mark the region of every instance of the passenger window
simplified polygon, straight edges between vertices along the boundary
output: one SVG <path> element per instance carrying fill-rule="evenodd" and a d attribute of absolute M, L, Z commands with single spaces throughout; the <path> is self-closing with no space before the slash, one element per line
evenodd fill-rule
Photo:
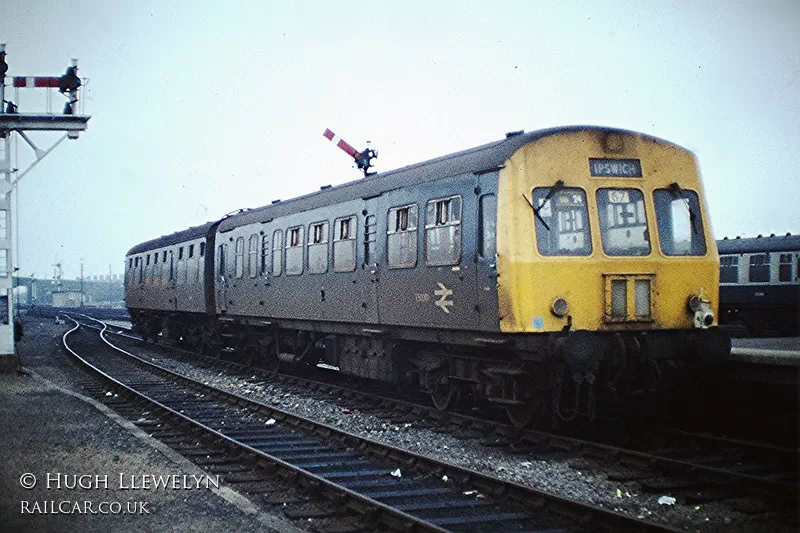
<path fill-rule="evenodd" d="M 389 268 L 410 268 L 415 266 L 417 261 L 417 231 L 418 209 L 417 205 L 410 205 L 390 209 L 388 215 L 387 248 L 388 264 Z"/>
<path fill-rule="evenodd" d="M 158 264 L 159 254 L 158 252 L 155 252 L 153 256 L 153 262 L 154 264 Z"/>
<path fill-rule="evenodd" d="M 283 234 L 282 230 L 276 230 L 273 234 L 273 245 L 272 247 L 273 251 L 272 258 L 273 256 L 272 270 L 273 276 L 279 276 L 282 271 L 282 261 L 283 239 Z"/>
<path fill-rule="evenodd" d="M 497 200 L 494 194 L 481 195 L 479 206 L 479 222 L 480 226 L 479 231 L 480 238 L 479 245 L 479 253 L 481 257 L 495 258 L 496 254 L 496 230 Z"/>
<path fill-rule="evenodd" d="M 200 244 L 200 248 L 199 253 L 200 257 L 203 257 L 205 254 L 205 246 L 206 246 L 205 242 L 201 242 Z"/>
<path fill-rule="evenodd" d="M 259 240 L 257 234 L 252 234 L 249 239 L 248 260 L 248 269 L 249 277 L 253 278 L 256 277 L 258 269 L 258 244 Z"/>
<path fill-rule="evenodd" d="M 179 247 L 178 260 L 182 260 L 184 255 L 184 247 Z"/>
<path fill-rule="evenodd" d="M 656 213 L 656 220 L 660 245 L 663 253 L 670 256 L 701 256 L 706 254 L 706 246 L 698 196 L 694 191 L 683 190 L 678 187 L 673 187 L 669 189 L 658 189 L 654 191 L 654 198 Z"/>
<path fill-rule="evenodd" d="M 188 280 L 188 260 L 182 260 L 177 263 L 178 278 L 177 281 L 179 283 L 186 284 Z"/>
<path fill-rule="evenodd" d="M 191 258 L 194 256 L 194 244 L 190 244 L 188 248 L 188 257 Z"/>
<path fill-rule="evenodd" d="M 218 247 L 218 274 L 220 278 L 224 278 L 226 274 L 226 264 L 227 248 L 227 244 L 220 244 Z"/>
<path fill-rule="evenodd" d="M 198 278 L 198 270 L 197 265 L 198 265 L 197 261 L 193 258 L 189 258 L 186 262 L 187 266 L 187 282 L 196 282 Z"/>
<path fill-rule="evenodd" d="M 287 229 L 286 256 L 286 275 L 300 275 L 303 271 L 303 226 L 296 227 Z"/>
<path fill-rule="evenodd" d="M 147 254 L 146 257 L 146 263 L 144 264 L 149 265 L 150 265 L 150 256 L 151 258 L 150 254 Z"/>
<path fill-rule="evenodd" d="M 364 240 L 364 265 L 373 265 L 377 263 L 376 252 L 377 224 L 377 219 L 375 215 L 368 215 L 365 217 Z"/>
<path fill-rule="evenodd" d="M 734 255 L 720 256 L 720 283 L 738 283 L 738 261 L 739 257 Z"/>
<path fill-rule="evenodd" d="M 269 238 L 266 234 L 262 236 L 261 243 L 261 266 L 260 271 L 261 275 L 266 275 L 269 269 L 268 267 L 269 251 Z"/>
<path fill-rule="evenodd" d="M 750 282 L 759 283 L 768 283 L 770 280 L 770 254 L 751 254 L 749 263 L 750 265 L 748 278 Z"/>
<path fill-rule="evenodd" d="M 426 205 L 425 228 L 425 260 L 427 265 L 432 266 L 457 265 L 460 261 L 461 255 L 461 196 L 453 196 L 446 198 L 430 200 Z"/>
<path fill-rule="evenodd" d="M 533 205 L 535 209 L 535 225 L 538 251 L 542 256 L 583 256 L 590 255 L 592 250 L 585 191 L 579 188 L 567 188 L 541 187 L 533 190 Z"/>
<path fill-rule="evenodd" d="M 162 262 L 166 262 L 167 258 L 167 251 L 163 251 Z"/>
<path fill-rule="evenodd" d="M 234 270 L 236 278 L 242 278 L 244 274 L 244 237 L 238 237 L 235 243 Z"/>
<path fill-rule="evenodd" d="M 334 272 L 350 272 L 355 271 L 356 263 L 356 250 L 357 220 L 355 216 L 336 219 L 334 223 L 333 262 L 333 268 Z"/>
<path fill-rule="evenodd" d="M 793 280 L 791 280 L 792 268 L 792 254 L 780 254 L 779 263 L 779 282 L 789 282 Z"/>
<path fill-rule="evenodd" d="M 328 234 L 329 224 L 326 220 L 325 222 L 312 223 L 309 227 L 308 266 L 308 270 L 310 274 L 318 274 L 327 272 L 328 268 Z"/>
<path fill-rule="evenodd" d="M 651 250 L 647 219 L 645 210 L 643 193 L 637 189 L 619 189 L 601 188 L 596 191 L 603 249 L 606 254 L 614 256 L 640 256 L 649 255 Z"/>

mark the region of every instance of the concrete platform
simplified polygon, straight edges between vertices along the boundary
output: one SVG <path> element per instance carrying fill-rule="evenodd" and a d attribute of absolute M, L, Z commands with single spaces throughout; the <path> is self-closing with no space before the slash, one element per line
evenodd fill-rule
<path fill-rule="evenodd" d="M 0 532 L 113 531 L 195 531 L 296 532 L 301 531 L 283 518 L 262 512 L 247 498 L 224 485 L 175 489 L 133 488 L 127 480 L 151 476 L 206 477 L 204 471 L 98 402 L 68 388 L 80 384 L 75 369 L 58 348 L 58 340 L 67 327 L 40 322 L 26 324 L 26 337 L 19 344 L 23 365 L 34 370 L 0 376 Z"/>
<path fill-rule="evenodd" d="M 800 367 L 800 338 L 794 337 L 775 338 L 733 339 L 732 345 L 731 360 L 740 362 L 771 365 Z"/>

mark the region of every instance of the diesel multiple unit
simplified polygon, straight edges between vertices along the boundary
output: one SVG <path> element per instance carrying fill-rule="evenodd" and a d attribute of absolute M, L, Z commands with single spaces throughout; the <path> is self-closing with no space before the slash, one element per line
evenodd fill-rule
<path fill-rule="evenodd" d="M 259 208 L 245 210 L 208 224 L 138 244 L 126 256 L 126 301 L 135 327 L 148 337 L 169 337 L 272 368 L 283 362 L 314 364 L 322 361 L 349 374 L 428 392 L 440 409 L 469 398 L 503 407 L 518 426 L 546 414 L 570 419 L 580 412 L 592 414 L 597 403 L 629 400 L 635 393 L 662 392 L 677 374 L 682 378 L 728 356 L 731 340 L 715 326 L 718 301 L 719 263 L 694 155 L 676 145 L 643 134 L 609 128 L 577 126 L 509 134 L 503 140 Z"/>

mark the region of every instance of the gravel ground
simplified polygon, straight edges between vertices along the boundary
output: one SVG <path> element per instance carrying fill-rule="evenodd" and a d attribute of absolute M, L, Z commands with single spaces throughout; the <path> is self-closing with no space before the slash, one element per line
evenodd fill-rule
<path fill-rule="evenodd" d="M 336 427 L 345 431 L 416 452 L 456 465 L 580 501 L 586 501 L 617 512 L 666 524 L 688 531 L 709 532 L 787 533 L 797 531 L 788 522 L 788 518 L 777 513 L 752 515 L 736 510 L 735 502 L 688 505 L 679 500 L 673 505 L 658 504 L 659 497 L 670 495 L 642 493 L 637 482 L 622 483 L 609 481 L 600 466 L 586 460 L 538 460 L 483 446 L 477 440 L 465 440 L 409 423 L 397 424 L 368 412 L 364 412 L 336 397 L 320 399 L 319 394 L 299 394 L 291 387 L 275 383 L 263 383 L 255 375 L 248 379 L 233 377 L 221 372 L 196 367 L 189 363 L 171 360 L 163 365 L 204 383 L 240 394 L 278 408 Z M 145 354 L 140 345 L 134 353 Z M 158 354 L 152 353 L 153 358 L 162 359 Z"/>
<path fill-rule="evenodd" d="M 25 337 L 18 347 L 26 373 L 0 375 L 0 431 L 3 455 L 0 459 L 0 532 L 113 531 L 139 532 L 162 531 L 298 531 L 291 525 L 258 511 L 246 498 L 224 486 L 217 491 L 206 488 L 174 489 L 144 489 L 142 476 L 202 476 L 204 472 L 103 406 L 68 389 L 80 388 L 82 377 L 57 345 L 66 328 L 40 320 L 27 320 Z M 33 474 L 38 480 L 32 489 L 23 489 L 23 474 Z M 77 487 L 75 476 L 85 476 Z M 130 475 L 134 477 L 140 488 L 134 488 Z"/>

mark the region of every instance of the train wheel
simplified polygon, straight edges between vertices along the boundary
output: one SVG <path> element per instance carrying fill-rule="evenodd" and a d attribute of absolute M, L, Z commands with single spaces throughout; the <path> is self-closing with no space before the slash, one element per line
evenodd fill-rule
<path fill-rule="evenodd" d="M 456 404 L 460 394 L 459 388 L 450 383 L 446 378 L 442 378 L 431 388 L 431 397 L 435 407 L 440 410 L 444 411 Z"/>

